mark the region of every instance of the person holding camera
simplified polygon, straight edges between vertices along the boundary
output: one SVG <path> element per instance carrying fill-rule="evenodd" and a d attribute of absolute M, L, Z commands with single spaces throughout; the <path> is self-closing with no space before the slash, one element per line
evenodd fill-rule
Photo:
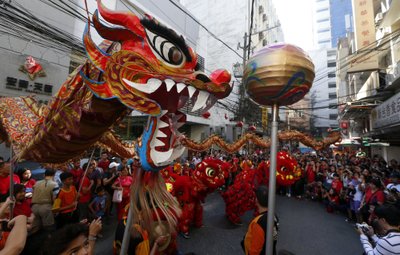
<path fill-rule="evenodd" d="M 357 231 L 360 235 L 360 240 L 366 255 L 385 255 L 400 254 L 400 211 L 395 207 L 391 205 L 384 205 L 375 208 L 375 213 L 380 228 L 382 228 L 385 233 L 384 237 L 379 238 L 374 232 L 373 228 L 365 224 L 357 225 Z"/>
<path fill-rule="evenodd" d="M 1 224 L 0 232 L 8 232 L 8 235 L 1 235 L 0 246 L 0 255 L 16 255 L 21 253 L 25 245 L 27 236 L 27 217 L 24 215 L 20 215 L 9 221 L 4 221 L 5 224 Z"/>

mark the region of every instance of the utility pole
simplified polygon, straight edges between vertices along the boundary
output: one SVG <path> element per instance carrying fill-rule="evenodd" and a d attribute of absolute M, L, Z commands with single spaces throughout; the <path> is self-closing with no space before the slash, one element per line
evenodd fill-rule
<path fill-rule="evenodd" d="M 245 99 L 245 90 L 243 82 L 243 80 L 242 79 L 241 84 L 239 91 L 239 116 L 238 116 L 240 121 L 244 121 L 244 117 Z M 242 47 L 239 42 L 238 47 L 238 49 L 242 49 L 243 50 L 242 69 L 241 77 L 243 77 L 243 73 L 247 58 L 247 54 L 246 54 L 248 46 L 247 43 L 247 39 L 248 35 L 245 31 L 243 45 Z"/>

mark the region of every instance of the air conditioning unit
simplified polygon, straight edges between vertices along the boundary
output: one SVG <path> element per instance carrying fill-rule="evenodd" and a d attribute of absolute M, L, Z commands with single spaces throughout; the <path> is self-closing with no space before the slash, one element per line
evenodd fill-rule
<path fill-rule="evenodd" d="M 383 17 L 383 13 L 381 12 L 377 13 L 377 14 L 375 18 L 375 22 L 377 25 L 380 24 L 381 20 L 382 22 Z"/>

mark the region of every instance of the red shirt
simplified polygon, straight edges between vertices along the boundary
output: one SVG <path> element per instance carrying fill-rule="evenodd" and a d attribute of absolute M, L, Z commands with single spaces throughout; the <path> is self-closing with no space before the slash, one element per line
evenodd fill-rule
<path fill-rule="evenodd" d="M 331 195 L 329 199 L 330 202 L 335 204 L 338 205 L 339 205 L 339 196 L 337 195 Z"/>
<path fill-rule="evenodd" d="M 10 177 L 9 175 L 5 177 L 0 176 L 0 194 L 4 195 L 5 194 L 9 192 L 10 182 Z M 18 175 L 14 174 L 13 178 L 14 180 L 14 184 L 19 184 L 20 182 L 20 177 L 19 179 Z"/>
<path fill-rule="evenodd" d="M 368 204 L 372 204 L 377 202 L 381 204 L 383 204 L 385 200 L 385 196 L 383 191 L 382 190 L 378 190 L 374 193 L 373 194 L 371 189 L 367 189 L 365 192 L 365 203 Z"/>
<path fill-rule="evenodd" d="M 339 180 L 334 180 L 333 179 L 331 188 L 335 190 L 337 194 L 340 194 L 341 189 L 342 191 L 343 186 L 342 182 Z"/>
<path fill-rule="evenodd" d="M 13 214 L 14 212 L 14 217 L 21 215 L 25 215 L 26 217 L 30 217 L 32 213 L 31 208 L 31 199 L 26 199 L 21 203 L 15 203 L 14 209 Z"/>
<path fill-rule="evenodd" d="M 108 160 L 104 161 L 99 161 L 97 165 L 99 165 L 97 166 L 103 169 L 103 171 L 106 171 L 108 168 L 110 164 L 110 161 Z"/>
<path fill-rule="evenodd" d="M 32 189 L 36 182 L 36 180 L 31 178 L 32 179 L 30 179 L 25 183 L 24 184 L 25 188 L 29 188 Z"/>
<path fill-rule="evenodd" d="M 73 175 L 73 181 L 75 185 L 79 186 L 83 175 L 83 169 L 81 168 L 76 168 L 78 169 L 73 169 L 69 172 Z"/>
<path fill-rule="evenodd" d="M 86 175 L 83 179 L 83 182 L 82 187 L 80 191 L 80 194 L 79 203 L 86 203 L 90 201 L 91 197 L 91 193 L 90 189 L 86 192 L 88 193 L 83 193 L 83 188 L 87 188 L 89 187 L 91 183 L 89 178 Z"/>
<path fill-rule="evenodd" d="M 315 177 L 316 175 L 314 171 L 313 172 L 313 167 L 310 165 L 308 165 L 306 169 L 307 181 L 308 183 L 312 183 L 315 182 Z"/>

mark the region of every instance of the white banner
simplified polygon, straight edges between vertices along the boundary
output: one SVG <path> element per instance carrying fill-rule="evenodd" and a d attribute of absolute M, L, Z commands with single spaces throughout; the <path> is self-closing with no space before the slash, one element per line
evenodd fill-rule
<path fill-rule="evenodd" d="M 397 94 L 387 100 L 380 105 L 374 108 L 371 113 L 372 123 L 372 125 L 373 129 L 377 129 L 390 126 L 397 124 L 400 124 L 400 93 L 397 93 Z"/>

